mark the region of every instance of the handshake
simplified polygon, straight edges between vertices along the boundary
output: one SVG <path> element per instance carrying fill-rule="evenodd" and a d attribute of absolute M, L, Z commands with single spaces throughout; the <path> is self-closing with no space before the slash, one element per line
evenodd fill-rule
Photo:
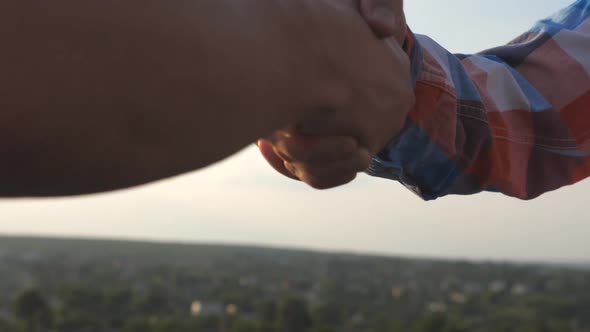
<path fill-rule="evenodd" d="M 377 41 L 384 47 L 380 49 L 363 45 L 353 45 L 354 38 L 347 39 L 346 31 L 342 31 L 343 37 L 334 48 L 347 62 L 345 68 L 348 87 L 331 91 L 318 91 L 329 102 L 325 108 L 319 107 L 298 122 L 289 124 L 268 136 L 257 141 L 257 145 L 262 155 L 274 169 L 283 175 L 303 182 L 317 189 L 327 189 L 348 183 L 356 178 L 357 173 L 367 170 L 373 157 L 393 140 L 403 127 L 407 115 L 414 102 L 414 96 L 408 56 L 402 49 L 406 33 L 406 22 L 404 17 L 402 0 L 334 0 L 337 4 L 356 7 Z M 359 46 L 364 56 L 357 58 Z M 326 49 L 334 45 L 327 42 Z M 338 86 L 342 82 L 330 82 Z"/>

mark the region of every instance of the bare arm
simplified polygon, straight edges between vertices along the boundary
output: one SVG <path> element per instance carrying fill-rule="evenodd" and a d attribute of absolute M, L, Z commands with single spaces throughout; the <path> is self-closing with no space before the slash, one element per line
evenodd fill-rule
<path fill-rule="evenodd" d="M 392 68 L 386 48 L 373 37 L 350 2 L 321 1 L 145 0 L 59 0 L 50 2 L 13 0 L 0 3 L 0 157 L 0 196 L 43 196 L 80 194 L 122 188 L 160 179 L 203 167 L 230 155 L 254 140 L 284 125 L 311 116 L 315 110 L 350 107 L 355 109 L 387 107 L 393 103 L 391 99 L 378 100 L 394 85 L 382 71 Z M 347 98 L 364 94 L 366 98 L 356 103 Z"/>

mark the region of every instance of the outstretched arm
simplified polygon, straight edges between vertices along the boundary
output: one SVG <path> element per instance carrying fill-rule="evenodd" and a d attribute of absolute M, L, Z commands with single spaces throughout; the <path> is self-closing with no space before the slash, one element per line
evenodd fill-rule
<path fill-rule="evenodd" d="M 374 158 L 369 174 L 398 180 L 427 200 L 450 194 L 472 194 L 483 190 L 497 191 L 523 199 L 532 199 L 544 193 L 577 182 L 590 175 L 590 1 L 580 0 L 550 18 L 540 22 L 531 30 L 507 45 L 472 55 L 453 55 L 426 36 L 409 37 L 414 46 L 411 57 L 416 80 L 416 105 L 409 115 L 405 128 L 395 141 Z"/>
<path fill-rule="evenodd" d="M 286 124 L 320 115 L 324 117 L 368 109 L 377 112 L 397 102 L 390 94 L 396 82 L 383 70 L 394 65 L 387 48 L 377 40 L 358 14 L 359 7 L 355 1 L 313 0 L 244 1 L 226 0 L 124 0 L 58 0 L 49 2 L 11 0 L 0 3 L 0 157 L 0 196 L 39 196 L 80 194 L 122 188 L 164 178 L 203 167 L 230 155 L 256 139 Z"/>

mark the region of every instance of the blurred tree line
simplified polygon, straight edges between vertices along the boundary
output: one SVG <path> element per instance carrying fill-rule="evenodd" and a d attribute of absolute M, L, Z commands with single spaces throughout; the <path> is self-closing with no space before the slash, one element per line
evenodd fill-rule
<path fill-rule="evenodd" d="M 105 292 L 98 292 L 92 287 L 62 287 L 57 309 L 52 309 L 45 295 L 39 290 L 34 288 L 22 290 L 13 300 L 12 309 L 15 319 L 11 321 L 0 320 L 0 332 L 91 332 L 110 331 L 133 332 L 162 332 L 166 331 L 189 332 L 336 332 L 345 331 L 388 332 L 414 331 L 419 332 L 549 332 L 590 331 L 588 328 L 567 319 L 569 308 L 556 300 L 546 299 L 526 299 L 522 304 L 540 301 L 556 315 L 545 317 L 532 313 L 530 307 L 524 306 L 504 308 L 499 306 L 489 317 L 481 317 L 479 323 L 464 318 L 460 311 L 441 313 L 425 313 L 405 320 L 381 315 L 377 319 L 358 325 L 346 324 L 350 317 L 343 316 L 337 304 L 310 306 L 306 301 L 297 297 L 287 297 L 277 300 L 266 300 L 257 303 L 254 313 L 246 315 L 224 313 L 202 317 L 192 317 L 181 310 L 175 311 L 169 295 L 154 293 L 141 297 L 127 289 L 111 289 Z"/>
<path fill-rule="evenodd" d="M 201 332 L 528 332 L 590 332 L 590 270 L 562 266 L 461 262 L 330 254 L 255 248 L 212 246 L 170 245 L 120 242 L 14 239 L 3 239 L 0 244 L 0 332 Z"/>

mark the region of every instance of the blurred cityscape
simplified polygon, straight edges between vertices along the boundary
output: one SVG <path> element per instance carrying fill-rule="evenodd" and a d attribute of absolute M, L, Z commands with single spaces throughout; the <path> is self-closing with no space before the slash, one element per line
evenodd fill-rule
<path fill-rule="evenodd" d="M 106 241 L 0 237 L 0 332 L 97 332 L 101 331 L 144 332 L 168 331 L 213 332 L 456 332 L 590 332 L 590 268 L 569 266 L 432 260 L 322 253 L 261 248 Z"/>

